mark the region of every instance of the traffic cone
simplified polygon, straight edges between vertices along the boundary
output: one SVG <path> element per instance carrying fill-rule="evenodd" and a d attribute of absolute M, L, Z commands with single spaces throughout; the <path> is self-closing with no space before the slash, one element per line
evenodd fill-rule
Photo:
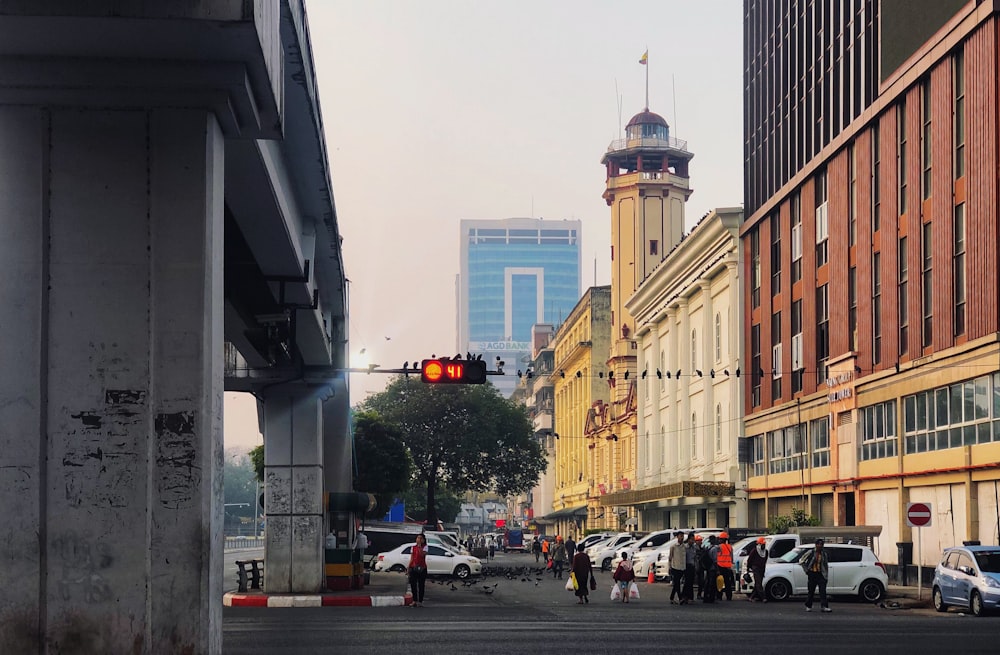
<path fill-rule="evenodd" d="M 654 571 L 653 566 L 650 566 L 649 571 L 647 578 L 647 583 L 652 585 L 655 581 Z"/>

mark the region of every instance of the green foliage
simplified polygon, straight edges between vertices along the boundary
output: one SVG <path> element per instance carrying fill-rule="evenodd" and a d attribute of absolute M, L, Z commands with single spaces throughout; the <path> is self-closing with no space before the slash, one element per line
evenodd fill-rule
<path fill-rule="evenodd" d="M 361 404 L 360 409 L 376 411 L 384 420 L 398 429 L 412 457 L 416 479 L 427 486 L 428 521 L 438 519 L 436 496 L 438 489 L 446 487 L 455 493 L 491 491 L 503 496 L 526 492 L 534 486 L 545 466 L 542 448 L 533 435 L 533 428 L 525 408 L 502 397 L 493 385 L 434 385 L 422 383 L 418 377 L 397 376 L 381 393 L 372 395 Z"/>
<path fill-rule="evenodd" d="M 779 515 L 771 518 L 768 524 L 768 531 L 773 534 L 780 534 L 787 533 L 791 527 L 806 526 L 816 526 L 820 525 L 819 519 L 812 515 L 807 515 L 805 510 L 798 508 L 793 508 L 791 516 L 787 515 Z"/>
<path fill-rule="evenodd" d="M 223 474 L 223 498 L 227 517 L 253 517 L 255 505 L 256 482 L 249 457 L 241 456 L 234 459 L 227 457 L 224 463 Z"/>
<path fill-rule="evenodd" d="M 407 515 L 417 521 L 423 521 L 427 519 L 427 493 L 426 484 L 418 482 L 400 496 L 405 504 Z M 454 522 L 461 511 L 462 497 L 449 489 L 445 488 L 437 488 L 435 495 L 435 502 L 438 518 L 444 522 Z"/>
<path fill-rule="evenodd" d="M 264 477 L 264 446 L 260 445 L 252 449 L 249 453 L 249 457 L 257 480 L 263 483 Z"/>
<path fill-rule="evenodd" d="M 389 510 L 395 498 L 408 488 L 412 474 L 412 464 L 410 456 L 398 430 L 385 423 L 377 413 L 372 411 L 364 411 L 354 414 L 354 430 L 355 462 L 357 466 L 357 473 L 354 483 L 354 490 L 374 494 L 379 505 L 370 513 L 379 517 Z"/>

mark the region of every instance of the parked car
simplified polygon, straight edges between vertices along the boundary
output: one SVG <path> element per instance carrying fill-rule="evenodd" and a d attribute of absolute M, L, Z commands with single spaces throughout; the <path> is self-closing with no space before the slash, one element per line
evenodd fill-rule
<path fill-rule="evenodd" d="M 743 578 L 743 562 L 757 542 L 758 536 L 744 538 L 734 545 L 733 569 L 736 580 L 736 592 L 749 595 L 753 589 L 752 583 Z M 800 544 L 800 537 L 796 534 L 779 534 L 777 535 L 764 535 L 766 545 L 768 552 L 768 567 Z"/>
<path fill-rule="evenodd" d="M 946 611 L 949 606 L 957 606 L 966 608 L 976 616 L 981 616 L 985 611 L 1000 609 L 1000 546 L 970 545 L 945 549 L 941 561 L 936 567 L 932 588 L 932 598 L 935 609 L 941 612 Z"/>
<path fill-rule="evenodd" d="M 596 566 L 603 570 L 612 570 L 612 563 L 622 550 L 631 547 L 637 542 L 634 538 L 623 542 L 614 539 L 614 543 L 609 542 L 598 546 L 589 554 L 592 566 Z"/>
<path fill-rule="evenodd" d="M 481 573 L 482 563 L 478 558 L 464 555 L 440 545 L 429 544 L 426 558 L 428 575 L 454 575 L 462 580 Z M 413 543 L 409 543 L 400 546 L 391 551 L 379 553 L 375 563 L 375 571 L 403 572 L 407 568 Z"/>
<path fill-rule="evenodd" d="M 599 533 L 594 533 L 586 536 L 577 544 L 578 548 L 582 545 L 585 550 L 599 543 L 614 537 L 617 533 L 609 532 L 601 532 Z"/>
<path fill-rule="evenodd" d="M 884 567 L 871 549 L 866 546 L 842 544 L 827 544 L 823 546 L 829 561 L 829 578 L 827 584 L 827 595 L 856 595 L 863 601 L 874 603 L 882 598 L 889 582 Z M 798 562 L 804 553 L 812 550 L 813 546 L 799 546 L 790 551 L 776 561 L 768 564 L 763 581 L 765 592 L 769 599 L 779 601 L 808 594 L 807 575 Z"/>

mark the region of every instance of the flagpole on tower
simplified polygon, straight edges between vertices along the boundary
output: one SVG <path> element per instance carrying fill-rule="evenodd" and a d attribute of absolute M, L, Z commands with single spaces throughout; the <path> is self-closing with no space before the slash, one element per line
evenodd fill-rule
<path fill-rule="evenodd" d="M 648 46 L 638 62 L 646 68 L 645 91 L 645 111 L 648 111 L 649 105 L 649 78 L 648 55 Z"/>

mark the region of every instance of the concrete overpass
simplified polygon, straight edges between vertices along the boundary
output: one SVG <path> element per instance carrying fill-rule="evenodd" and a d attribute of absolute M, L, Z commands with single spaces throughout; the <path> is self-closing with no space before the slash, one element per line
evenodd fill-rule
<path fill-rule="evenodd" d="M 224 389 L 254 391 L 265 431 L 268 523 L 267 590 L 314 592 L 323 587 L 323 492 L 351 489 L 346 379 L 346 281 L 303 0 L 0 0 L 0 478 L 0 653 L 221 653 L 222 403 Z"/>

